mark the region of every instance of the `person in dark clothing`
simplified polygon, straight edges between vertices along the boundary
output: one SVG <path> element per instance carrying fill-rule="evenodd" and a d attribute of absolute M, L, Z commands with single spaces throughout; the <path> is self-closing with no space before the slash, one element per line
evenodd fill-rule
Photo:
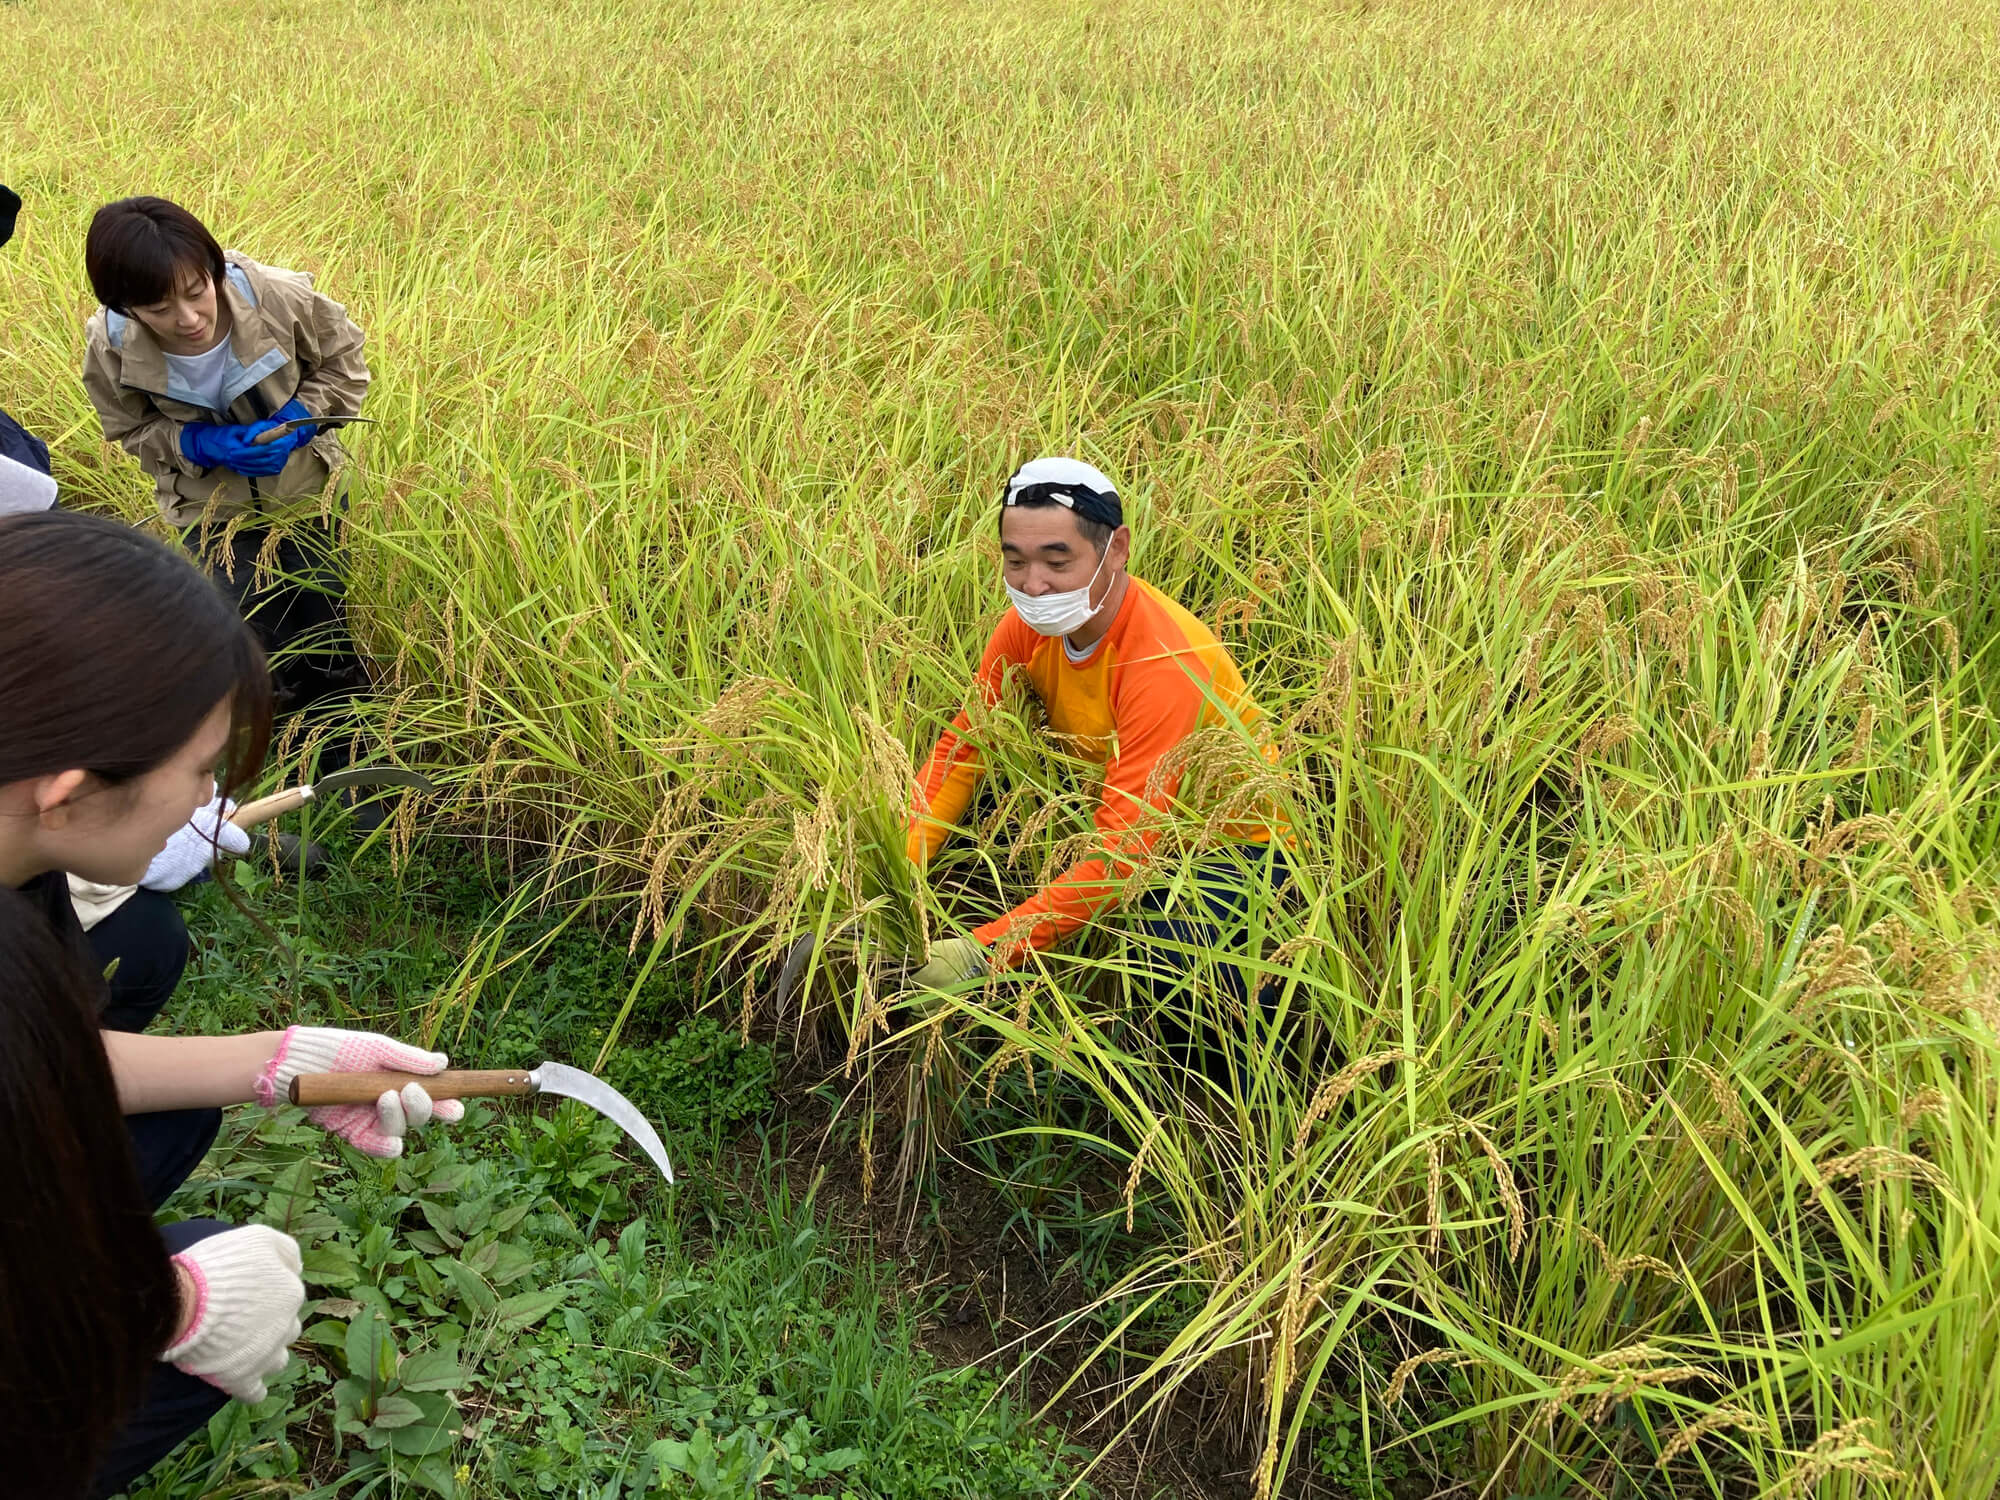
<path fill-rule="evenodd" d="M 306 1026 L 233 1036 L 151 1036 L 100 1027 L 107 996 L 71 893 L 69 875 L 113 888 L 137 884 L 203 806 L 217 803 L 216 767 L 228 782 L 255 776 L 269 735 L 270 678 L 255 639 L 226 599 L 178 553 L 112 520 L 58 511 L 0 517 L 0 955 L 0 1220 L 0 1449 L 10 1456 L 6 1491 L 69 1500 L 115 1494 L 195 1431 L 229 1398 L 260 1401 L 298 1334 L 303 1292 L 299 1246 L 274 1228 L 197 1221 L 154 1232 L 149 1217 L 198 1166 L 230 1104 L 285 1105 L 291 1080 L 311 1071 L 437 1073 L 446 1057 L 370 1033 Z M 307 1117 L 368 1155 L 399 1156 L 406 1131 L 463 1114 L 413 1081 L 364 1105 L 309 1109 Z M 161 950 L 141 1012 L 170 980 L 176 954 Z"/>
<path fill-rule="evenodd" d="M 169 1250 L 151 1225 L 152 1213 L 117 1118 L 116 1088 L 89 1019 L 90 972 L 23 894 L 0 889 L 0 1189 L 9 1208 L 0 1278 L 0 1434 L 8 1438 L 6 1493 L 67 1499 L 86 1494 L 120 1428 L 143 1401 L 160 1352 L 171 1344 L 185 1312 L 178 1270 Z"/>
<path fill-rule="evenodd" d="M 22 427 L 11 415 L 0 409 L 0 515 L 45 510 L 54 504 L 57 492 L 46 444 Z M 12 238 L 22 204 L 18 194 L 0 184 L 0 247 Z"/>
<path fill-rule="evenodd" d="M 202 1427 L 232 1399 L 228 1390 L 147 1354 L 142 1396 L 114 1437 L 102 1446 L 87 1493 L 95 1500 L 121 1492 Z M 219 1107 L 148 1112 L 124 1116 L 133 1169 L 148 1215 L 162 1207 L 197 1168 L 218 1136 L 223 1116 Z M 98 1015 L 106 1029 L 142 1032 L 171 992 L 186 960 L 186 933 L 169 897 L 143 891 L 172 912 L 180 943 L 157 954 L 150 984 L 109 982 L 110 997 Z M 85 940 L 71 900 L 68 883 L 60 874 L 46 873 L 25 883 L 19 890 L 67 952 Z M 161 941 L 157 922 L 146 921 L 147 903 L 133 901 L 93 929 L 87 941 L 98 958 L 104 955 L 103 929 L 122 918 L 129 927 L 137 916 L 138 935 L 110 944 L 121 962 L 144 957 L 147 944 Z M 203 1241 L 230 1232 L 232 1225 L 199 1217 L 160 1227 L 157 1235 L 168 1258 L 182 1254 Z"/>
<path fill-rule="evenodd" d="M 248 854 L 250 837 L 227 821 L 237 804 L 217 795 L 176 832 L 149 865 L 138 886 L 104 885 L 69 876 L 70 900 L 105 975 L 111 997 L 102 1015 L 106 1029 L 133 1032 L 144 1031 L 164 1008 L 186 966 L 191 938 L 171 893 L 207 875 L 219 853 Z"/>
<path fill-rule="evenodd" d="M 46 445 L 23 427 L 7 412 L 0 410 L 0 514 L 45 510 L 54 504 L 57 492 Z"/>
<path fill-rule="evenodd" d="M 168 894 L 142 889 L 87 933 L 86 941 L 106 973 L 109 999 L 99 1018 L 106 1029 L 128 1032 L 144 1032 L 161 1013 L 186 969 L 190 950 L 189 932 L 175 902 Z"/>

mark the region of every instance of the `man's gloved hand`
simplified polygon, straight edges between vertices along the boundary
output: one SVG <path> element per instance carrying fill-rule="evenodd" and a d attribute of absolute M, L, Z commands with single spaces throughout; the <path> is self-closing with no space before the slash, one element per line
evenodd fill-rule
<path fill-rule="evenodd" d="M 160 1358 L 248 1403 L 263 1400 L 267 1393 L 266 1380 L 286 1368 L 290 1347 L 301 1335 L 300 1310 L 305 1296 L 300 1249 L 293 1238 L 267 1226 L 252 1225 L 221 1233 L 198 1242 L 172 1258 L 193 1286 L 194 1307 L 185 1333 Z"/>
<path fill-rule="evenodd" d="M 160 892 L 175 891 L 211 868 L 218 849 L 239 857 L 251 851 L 250 834 L 226 821 L 236 810 L 238 804 L 219 795 L 195 813 L 183 827 L 170 836 L 165 847 L 153 859 L 139 885 Z"/>
<path fill-rule="evenodd" d="M 931 944 L 928 961 L 911 977 L 911 983 L 928 988 L 945 988 L 986 973 L 990 966 L 990 955 L 986 947 L 971 937 L 952 937 Z"/>
<path fill-rule="evenodd" d="M 255 1084 L 256 1099 L 267 1109 L 288 1103 L 291 1080 L 303 1073 L 393 1071 L 423 1074 L 440 1072 L 449 1064 L 446 1054 L 426 1051 L 375 1033 L 295 1026 L 287 1029 L 273 1058 Z M 331 1105 L 307 1109 L 307 1117 L 368 1156 L 387 1159 L 401 1156 L 404 1137 L 410 1129 L 422 1129 L 434 1119 L 453 1124 L 464 1116 L 460 1100 L 433 1100 L 420 1084 L 413 1082 L 398 1090 L 386 1091 L 369 1105 Z"/>

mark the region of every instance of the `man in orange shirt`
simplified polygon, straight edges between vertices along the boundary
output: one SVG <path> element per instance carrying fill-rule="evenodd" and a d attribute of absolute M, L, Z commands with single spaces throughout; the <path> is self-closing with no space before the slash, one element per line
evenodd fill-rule
<path fill-rule="evenodd" d="M 992 631 L 975 682 L 986 703 L 997 702 L 1010 676 L 1019 674 L 1044 705 L 1049 731 L 1073 751 L 1105 765 L 1097 848 L 1020 905 L 964 936 L 935 941 L 915 983 L 941 988 L 996 968 L 1016 968 L 1031 951 L 1054 947 L 1118 901 L 1121 884 L 1159 835 L 1152 814 L 1172 802 L 1180 776 L 1161 762 L 1195 731 L 1219 724 L 1254 725 L 1261 715 L 1233 661 L 1212 632 L 1180 605 L 1126 570 L 1132 541 L 1118 494 L 1100 470 L 1072 458 L 1041 458 L 1024 465 L 1009 479 L 999 512 L 1004 581 L 1012 606 Z M 927 864 L 971 805 L 984 768 L 963 710 L 940 737 L 919 778 L 908 827 L 907 852 L 918 866 Z M 1164 948 L 1215 947 L 1221 936 L 1212 922 L 1169 919 L 1156 899 L 1140 898 L 1159 915 L 1143 924 Z M 1210 871 L 1200 885 L 1209 915 L 1221 923 L 1240 917 L 1246 898 L 1240 866 L 1219 890 Z M 1257 860 L 1269 859 L 1274 846 L 1269 828 L 1253 824 L 1228 831 Z"/>

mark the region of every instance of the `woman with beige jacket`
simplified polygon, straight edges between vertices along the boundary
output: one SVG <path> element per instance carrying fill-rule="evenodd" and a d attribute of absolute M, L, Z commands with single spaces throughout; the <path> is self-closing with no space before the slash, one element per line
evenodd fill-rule
<path fill-rule="evenodd" d="M 194 214 L 162 198 L 134 197 L 105 205 L 93 219 L 86 243 L 87 274 L 101 307 L 89 320 L 82 378 L 108 438 L 133 455 L 153 479 L 160 508 L 239 607 L 274 660 L 274 683 L 280 710 L 301 710 L 344 697 L 367 680 L 345 625 L 336 539 L 344 453 L 332 431 L 305 427 L 262 442 L 255 441 L 287 419 L 357 415 L 369 381 L 361 331 L 341 305 L 314 289 L 310 275 L 264 265 L 222 247 Z"/>

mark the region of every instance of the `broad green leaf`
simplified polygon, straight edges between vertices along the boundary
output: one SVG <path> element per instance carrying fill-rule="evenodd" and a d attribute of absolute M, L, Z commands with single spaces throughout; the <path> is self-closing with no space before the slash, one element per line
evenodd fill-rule
<path fill-rule="evenodd" d="M 419 1258 L 412 1263 L 411 1269 L 412 1275 L 423 1295 L 435 1301 L 443 1297 L 443 1282 L 439 1273 L 430 1260 L 423 1258 Z"/>
<path fill-rule="evenodd" d="M 498 1301 L 496 1294 L 478 1273 L 455 1258 L 441 1262 L 439 1268 L 456 1291 L 460 1299 L 477 1315 L 483 1316 L 493 1311 Z"/>
<path fill-rule="evenodd" d="M 361 1381 L 372 1381 L 376 1390 L 382 1389 L 393 1375 L 395 1366 L 394 1345 L 386 1319 L 373 1310 L 364 1310 L 349 1322 L 345 1345 L 346 1362 L 349 1375 Z"/>
<path fill-rule="evenodd" d="M 349 1326 L 346 1322 L 330 1318 L 317 1321 L 306 1327 L 301 1336 L 300 1342 L 336 1349 L 344 1349 Z"/>
<path fill-rule="evenodd" d="M 462 1237 L 469 1238 L 479 1233 L 486 1227 L 493 1217 L 494 1205 L 490 1198 L 481 1198 L 459 1205 L 455 1215 L 455 1226 Z"/>
<path fill-rule="evenodd" d="M 303 1245 L 318 1243 L 349 1227 L 333 1214 L 314 1206 L 294 1214 L 284 1229 Z"/>
<path fill-rule="evenodd" d="M 379 1429 L 390 1430 L 406 1427 L 422 1418 L 424 1414 L 421 1408 L 407 1396 L 396 1394 L 389 1394 L 381 1397 L 376 1403 L 376 1409 L 372 1425 Z"/>
<path fill-rule="evenodd" d="M 496 1212 L 487 1228 L 497 1234 L 505 1234 L 521 1224 L 535 1208 L 536 1200 L 532 1195 L 524 1195 L 520 1201 Z"/>
<path fill-rule="evenodd" d="M 421 1189 L 425 1195 L 440 1196 L 454 1193 L 462 1186 L 468 1175 L 468 1167 L 460 1162 L 439 1168 L 427 1175 Z"/>
<path fill-rule="evenodd" d="M 461 1492 L 448 1457 L 441 1453 L 432 1453 L 418 1458 L 404 1469 L 407 1476 L 414 1483 L 447 1500 L 459 1500 Z"/>
<path fill-rule="evenodd" d="M 390 1447 L 398 1455 L 418 1457 L 445 1452 L 459 1439 L 456 1411 L 448 1396 L 438 1393 L 425 1393 L 411 1398 L 420 1411 L 420 1417 L 408 1425 L 394 1430 L 390 1436 Z"/>
<path fill-rule="evenodd" d="M 348 1431 L 359 1431 L 368 1424 L 363 1412 L 370 1393 L 366 1381 L 345 1377 L 335 1382 L 333 1392 L 336 1426 Z"/>
<path fill-rule="evenodd" d="M 447 1391 L 462 1388 L 472 1377 L 450 1352 L 437 1350 L 426 1350 L 411 1355 L 404 1360 L 398 1374 L 398 1383 L 404 1391 Z"/>
<path fill-rule="evenodd" d="M 333 1242 L 302 1251 L 302 1279 L 309 1284 L 337 1288 L 351 1287 L 361 1279 L 359 1263 L 352 1248 L 343 1243 Z"/>
<path fill-rule="evenodd" d="M 518 1331 L 531 1326 L 546 1316 L 562 1303 L 567 1294 L 566 1289 L 556 1288 L 528 1292 L 504 1299 L 497 1307 L 499 1323 L 502 1328 Z"/>
<path fill-rule="evenodd" d="M 464 1242 L 456 1227 L 456 1215 L 450 1206 L 426 1199 L 419 1202 L 420 1211 L 443 1247 L 455 1250 Z"/>
<path fill-rule="evenodd" d="M 495 1254 L 487 1274 L 494 1286 L 505 1286 L 532 1272 L 537 1264 L 537 1257 L 527 1248 L 514 1242 L 494 1246 Z"/>

